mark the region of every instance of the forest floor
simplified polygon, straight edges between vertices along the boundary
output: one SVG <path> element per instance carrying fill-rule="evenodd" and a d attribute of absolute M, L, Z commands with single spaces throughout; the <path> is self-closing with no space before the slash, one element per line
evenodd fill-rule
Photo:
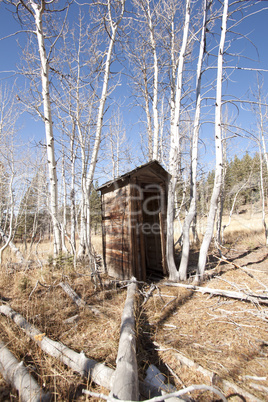
<path fill-rule="evenodd" d="M 241 401 L 268 400 L 268 310 L 267 306 L 247 301 L 242 301 L 220 296 L 213 296 L 178 287 L 167 286 L 164 280 L 154 282 L 155 288 L 147 302 L 143 304 L 144 296 L 150 287 L 150 283 L 140 283 L 137 298 L 137 356 L 140 380 L 144 379 L 149 365 L 153 364 L 164 374 L 167 383 L 173 384 L 178 390 L 194 384 L 205 384 L 218 386 L 229 401 Z M 115 369 L 120 330 L 121 316 L 126 296 L 126 286 L 103 275 L 103 289 L 93 283 L 88 267 L 78 266 L 76 270 L 66 263 L 57 268 L 53 265 L 35 266 L 28 268 L 7 264 L 3 266 L 0 278 L 0 296 L 3 303 L 8 303 L 13 309 L 21 314 L 32 324 L 53 340 L 59 341 L 78 352 L 83 351 L 87 357 L 94 359 Z M 107 390 L 93 384 L 82 378 L 64 365 L 46 354 L 8 318 L 0 315 L 0 337 L 19 361 L 23 361 L 27 365 L 41 386 L 51 392 L 54 401 L 96 401 L 101 399 L 82 395 L 82 389 L 88 389 L 108 394 Z M 223 262 L 219 260 L 217 250 L 211 249 L 208 264 L 208 274 L 203 286 L 220 289 L 267 295 L 268 283 L 268 248 L 261 244 L 259 234 L 225 245 L 224 254 L 227 260 Z M 97 316 L 88 309 L 77 307 L 58 285 L 61 280 L 67 282 L 86 303 L 99 309 L 101 315 Z M 19 401 L 18 394 L 0 377 L 0 401 Z M 194 401 L 211 401 L 219 400 L 209 391 L 195 391 L 189 395 Z M 252 395 L 248 397 L 238 396 L 235 389 L 223 387 L 222 380 L 229 380 Z M 182 355 L 197 364 L 191 368 L 181 362 Z M 78 315 L 77 320 L 72 324 L 64 322 L 64 319 Z M 200 371 L 200 366 L 214 374 L 211 378 Z M 196 257 L 194 251 L 191 255 L 191 264 L 194 265 Z"/>

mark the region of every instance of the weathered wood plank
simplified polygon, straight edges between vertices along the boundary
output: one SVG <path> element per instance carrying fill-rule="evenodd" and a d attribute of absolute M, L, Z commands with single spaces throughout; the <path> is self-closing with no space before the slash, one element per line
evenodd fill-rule
<path fill-rule="evenodd" d="M 114 249 L 111 249 L 107 248 L 106 250 L 106 254 L 107 258 L 112 258 L 121 259 L 125 261 L 128 261 L 129 257 L 129 253 L 126 251 Z"/>
<path fill-rule="evenodd" d="M 107 238 L 106 248 L 110 250 L 114 250 L 119 249 L 123 252 L 129 252 L 129 245 L 126 241 L 122 240 L 114 241 L 110 241 L 110 237 L 109 240 Z"/>

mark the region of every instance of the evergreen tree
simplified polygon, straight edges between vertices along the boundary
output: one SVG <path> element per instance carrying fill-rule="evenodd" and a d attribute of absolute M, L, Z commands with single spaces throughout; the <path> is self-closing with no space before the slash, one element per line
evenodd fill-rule
<path fill-rule="evenodd" d="M 224 208 L 225 212 L 229 212 L 236 196 L 235 210 L 237 213 L 241 207 L 258 202 L 260 198 L 260 190 L 259 185 L 260 169 L 259 154 L 257 153 L 252 157 L 247 151 L 240 160 L 236 154 L 231 161 L 227 161 L 225 180 L 224 192 L 223 196 L 224 200 Z M 208 173 L 206 183 L 209 193 L 210 194 L 214 178 L 214 169 Z M 266 191 L 268 184 L 268 177 L 266 171 L 264 170 L 265 173 L 264 178 L 264 186 Z M 235 195 L 239 192 L 238 196 Z M 242 186 L 244 188 L 240 190 Z"/>

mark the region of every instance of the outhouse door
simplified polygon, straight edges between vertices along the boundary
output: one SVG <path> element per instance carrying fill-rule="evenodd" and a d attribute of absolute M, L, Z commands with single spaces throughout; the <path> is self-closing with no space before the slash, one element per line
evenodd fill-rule
<path fill-rule="evenodd" d="M 142 210 L 143 220 L 143 231 L 144 253 L 146 272 L 146 278 L 162 278 L 165 271 L 163 255 L 165 255 L 165 248 L 162 222 L 163 204 L 162 206 L 163 200 L 160 191 L 156 189 L 151 189 L 149 190 L 145 188 L 143 192 L 143 206 Z"/>

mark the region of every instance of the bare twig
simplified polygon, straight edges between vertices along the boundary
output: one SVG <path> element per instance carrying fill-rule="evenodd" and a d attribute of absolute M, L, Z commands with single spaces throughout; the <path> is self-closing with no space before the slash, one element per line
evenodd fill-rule
<path fill-rule="evenodd" d="M 53 285 L 46 285 L 42 283 L 38 280 L 37 281 L 34 287 L 29 296 L 29 300 L 36 289 L 39 284 L 41 286 L 49 289 L 53 287 Z"/>
<path fill-rule="evenodd" d="M 177 298 L 177 296 L 171 300 L 164 305 L 161 310 L 161 312 L 170 304 L 176 300 Z"/>
<path fill-rule="evenodd" d="M 184 387 L 182 388 L 185 388 L 185 384 L 184 383 L 181 379 L 172 369 L 166 362 L 165 365 L 174 378 Z"/>
<path fill-rule="evenodd" d="M 223 262 L 233 266 L 234 268 L 242 270 L 245 274 L 249 276 L 253 279 L 259 284 L 266 289 L 267 289 L 267 286 L 266 286 L 249 272 L 247 272 L 248 268 L 246 267 L 242 267 L 239 265 L 233 262 L 228 261 L 225 257 L 223 258 L 221 258 L 215 255 L 212 256 L 216 258 L 221 262 Z"/>
<path fill-rule="evenodd" d="M 147 292 L 143 293 L 144 297 L 144 300 L 142 304 L 140 305 L 143 306 L 144 306 L 152 295 L 155 289 L 157 289 L 156 285 L 155 284 L 151 284 L 149 290 Z"/>

